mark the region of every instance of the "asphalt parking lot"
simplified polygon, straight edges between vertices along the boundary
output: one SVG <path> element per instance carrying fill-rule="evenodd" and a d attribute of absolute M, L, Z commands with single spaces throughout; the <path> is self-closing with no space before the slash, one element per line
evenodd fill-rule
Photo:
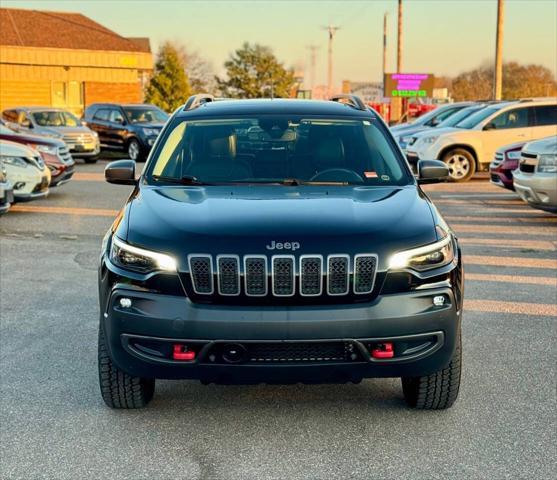
<path fill-rule="evenodd" d="M 142 411 L 111 411 L 103 404 L 98 390 L 96 357 L 98 317 L 96 269 L 101 239 L 129 192 L 129 188 L 103 183 L 104 161 L 96 165 L 79 165 L 75 179 L 56 190 L 45 200 L 18 205 L 0 219 L 1 264 L 0 387 L 0 478 L 96 479 L 100 478 L 171 479 L 393 479 L 402 478 L 453 479 L 556 478 L 556 422 L 557 217 L 528 207 L 511 192 L 489 185 L 485 176 L 463 185 L 446 184 L 427 187 L 434 201 L 462 241 L 466 273 L 466 302 L 463 328 L 464 372 L 460 398 L 452 409 L 442 412 L 419 412 L 406 409 L 398 379 L 369 380 L 357 385 L 295 386 L 204 386 L 195 382 L 158 381 L 154 401 Z"/>

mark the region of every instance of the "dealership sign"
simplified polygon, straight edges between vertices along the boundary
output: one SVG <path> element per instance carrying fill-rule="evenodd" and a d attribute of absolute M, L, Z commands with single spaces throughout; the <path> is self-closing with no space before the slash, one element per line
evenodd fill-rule
<path fill-rule="evenodd" d="M 432 97 L 434 85 L 434 75 L 430 74 L 418 74 L 396 73 L 392 73 L 384 75 L 384 97 Z"/>

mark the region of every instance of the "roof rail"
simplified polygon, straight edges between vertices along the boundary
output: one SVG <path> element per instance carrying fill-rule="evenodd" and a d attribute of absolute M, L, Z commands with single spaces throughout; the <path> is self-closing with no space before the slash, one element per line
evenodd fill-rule
<path fill-rule="evenodd" d="M 198 94 L 190 96 L 186 102 L 183 108 L 184 111 L 192 110 L 200 106 L 205 103 L 213 102 L 215 100 L 213 95 L 204 93 L 202 94 Z"/>
<path fill-rule="evenodd" d="M 352 94 L 337 94 L 330 97 L 329 100 L 334 102 L 345 103 L 359 110 L 366 111 L 367 108 L 365 104 L 359 96 Z M 343 100 L 347 100 L 347 102 L 343 102 Z"/>
<path fill-rule="evenodd" d="M 520 98 L 518 101 L 522 103 L 522 102 L 526 102 L 545 101 L 555 101 L 557 98 L 557 97 L 545 96 L 547 97 L 532 97 Z"/>

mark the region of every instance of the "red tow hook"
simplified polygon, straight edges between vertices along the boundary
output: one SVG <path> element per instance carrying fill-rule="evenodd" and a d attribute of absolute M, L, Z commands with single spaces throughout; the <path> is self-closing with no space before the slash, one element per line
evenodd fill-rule
<path fill-rule="evenodd" d="M 174 344 L 173 347 L 173 357 L 172 355 L 173 360 L 186 361 L 191 361 L 195 360 L 196 354 L 194 350 L 188 350 L 188 346 L 181 344 Z"/>
<path fill-rule="evenodd" d="M 380 359 L 393 358 L 394 354 L 393 343 L 391 342 L 385 342 L 383 343 L 376 344 L 375 348 L 371 349 L 371 355 L 373 358 Z"/>

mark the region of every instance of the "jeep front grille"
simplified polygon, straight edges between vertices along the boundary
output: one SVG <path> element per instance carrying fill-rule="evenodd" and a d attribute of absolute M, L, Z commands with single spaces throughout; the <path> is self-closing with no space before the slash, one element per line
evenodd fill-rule
<path fill-rule="evenodd" d="M 378 260 L 376 254 L 359 254 L 352 257 L 345 254 L 329 255 L 325 260 L 320 254 L 301 255 L 297 262 L 295 255 L 277 255 L 270 257 L 262 255 L 246 255 L 242 258 L 236 255 L 229 254 L 217 255 L 213 263 L 213 256 L 206 254 L 193 254 L 188 256 L 188 261 L 193 291 L 201 295 L 212 295 L 216 290 L 219 295 L 228 296 L 237 296 L 241 294 L 251 297 L 264 297 L 270 294 L 275 297 L 289 297 L 298 294 L 305 297 L 315 297 L 323 295 L 336 296 L 347 295 L 352 291 L 356 295 L 370 294 L 374 288 Z"/>

